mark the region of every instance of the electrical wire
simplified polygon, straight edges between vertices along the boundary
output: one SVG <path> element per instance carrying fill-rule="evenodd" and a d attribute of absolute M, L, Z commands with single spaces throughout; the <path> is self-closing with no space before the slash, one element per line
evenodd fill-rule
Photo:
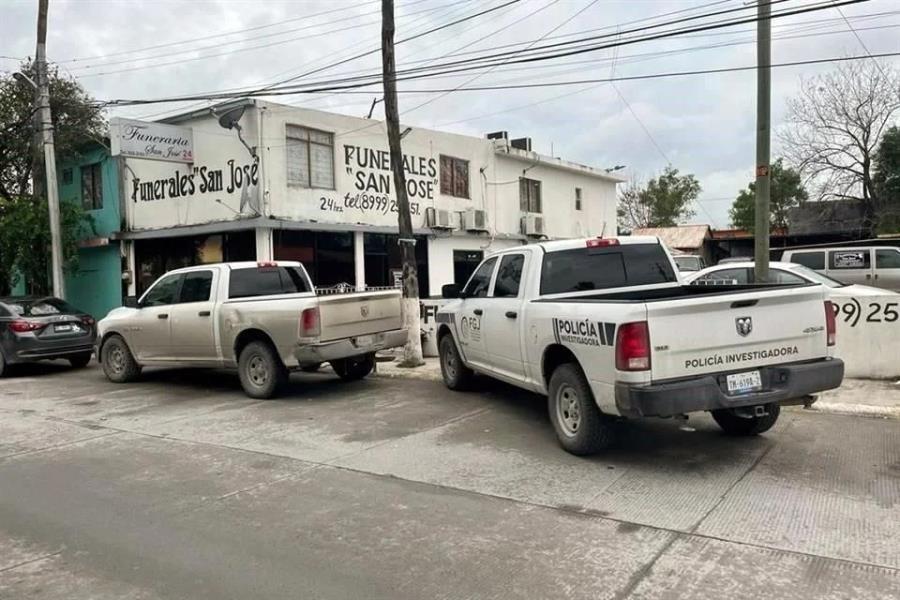
<path fill-rule="evenodd" d="M 838 12 L 864 51 L 871 57 L 871 52 L 859 34 L 850 22 L 840 7 L 836 5 L 835 7 Z M 887 76 L 879 62 L 873 59 L 874 63 L 884 78 Z"/>

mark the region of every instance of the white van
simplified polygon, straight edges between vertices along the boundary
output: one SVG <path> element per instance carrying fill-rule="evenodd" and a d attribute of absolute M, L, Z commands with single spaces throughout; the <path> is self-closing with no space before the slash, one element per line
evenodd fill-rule
<path fill-rule="evenodd" d="M 868 247 L 852 247 L 788 250 L 783 253 L 781 261 L 800 264 L 848 284 L 863 284 L 894 291 L 900 291 L 900 247 L 870 246 Z"/>

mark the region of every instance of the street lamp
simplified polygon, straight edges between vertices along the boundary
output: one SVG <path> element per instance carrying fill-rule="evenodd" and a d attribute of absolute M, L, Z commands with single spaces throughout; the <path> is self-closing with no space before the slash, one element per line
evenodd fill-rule
<path fill-rule="evenodd" d="M 35 90 L 38 88 L 37 83 L 33 80 L 27 75 L 21 72 L 13 72 L 13 78 L 20 83 L 24 83 L 30 86 Z"/>
<path fill-rule="evenodd" d="M 624 165 L 615 165 L 615 166 L 608 168 L 604 169 L 605 173 L 609 173 L 621 170 L 627 167 Z"/>

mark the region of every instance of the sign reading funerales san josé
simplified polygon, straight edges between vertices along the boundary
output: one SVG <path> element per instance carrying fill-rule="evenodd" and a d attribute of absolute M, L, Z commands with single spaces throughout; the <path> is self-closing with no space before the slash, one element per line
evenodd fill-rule
<path fill-rule="evenodd" d="M 194 146 L 192 129 L 165 124 L 120 118 L 110 119 L 110 132 L 111 152 L 112 156 L 118 156 L 183 163 L 194 163 Z"/>

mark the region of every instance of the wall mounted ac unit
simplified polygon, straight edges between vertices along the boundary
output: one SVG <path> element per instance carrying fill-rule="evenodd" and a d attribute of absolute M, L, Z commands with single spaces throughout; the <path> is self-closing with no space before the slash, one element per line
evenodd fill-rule
<path fill-rule="evenodd" d="M 545 236 L 544 218 L 541 214 L 529 213 L 522 217 L 521 222 L 522 233 L 528 236 Z"/>
<path fill-rule="evenodd" d="M 469 208 L 462 214 L 463 220 L 463 228 L 467 231 L 474 231 L 479 232 L 488 231 L 487 222 L 487 216 L 486 211 L 477 209 Z"/>
<path fill-rule="evenodd" d="M 442 209 L 436 209 L 432 207 L 428 207 L 426 210 L 426 226 L 433 229 L 445 229 L 449 230 L 453 229 L 450 211 Z"/>

